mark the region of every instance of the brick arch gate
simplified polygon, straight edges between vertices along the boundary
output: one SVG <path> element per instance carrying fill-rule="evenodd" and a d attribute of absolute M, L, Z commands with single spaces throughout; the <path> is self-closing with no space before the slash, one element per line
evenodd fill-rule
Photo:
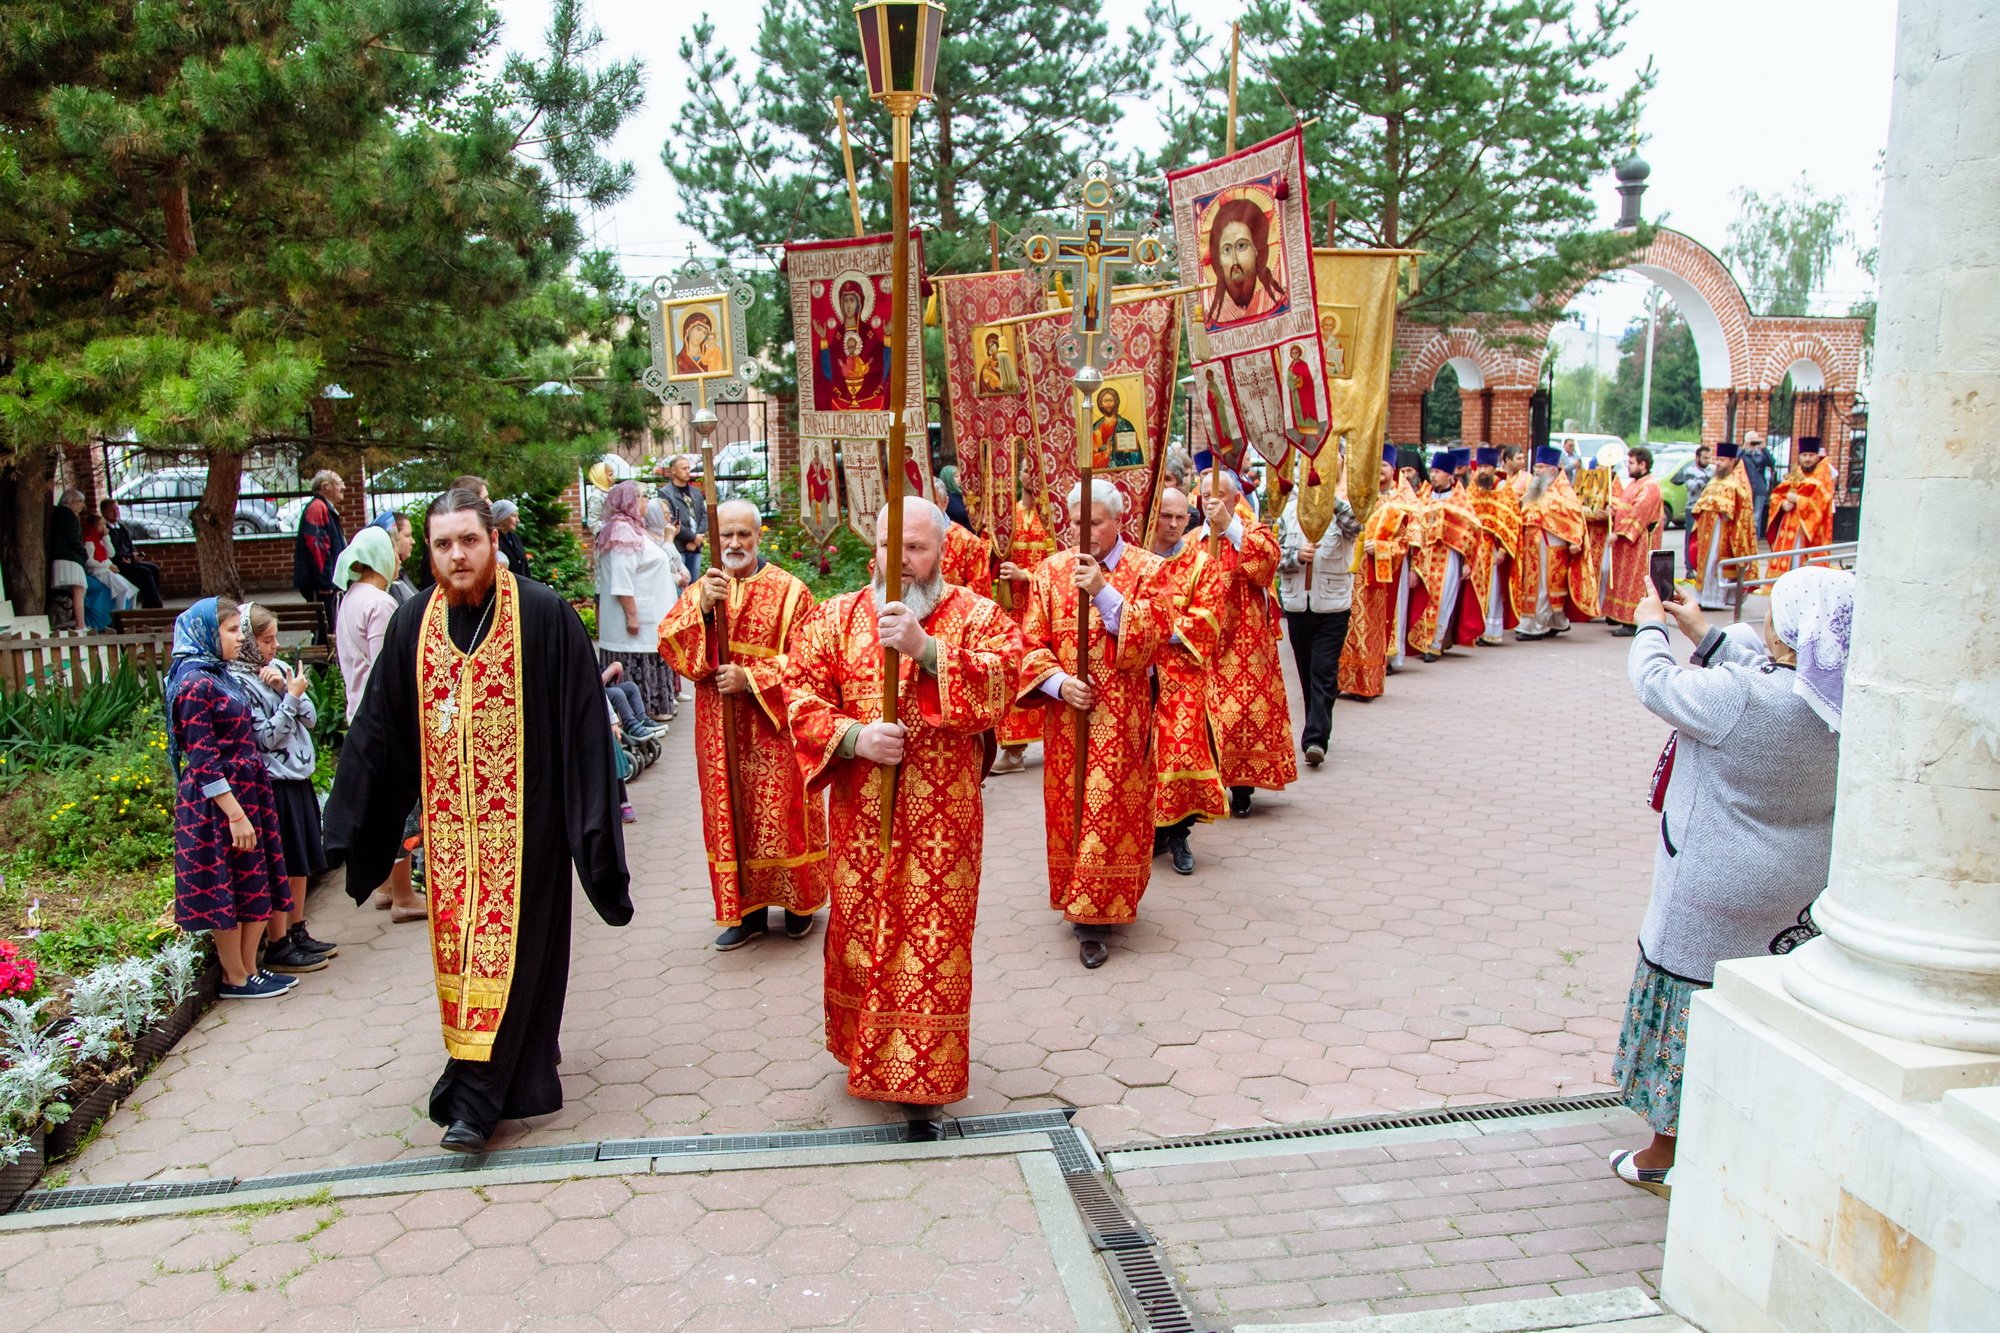
<path fill-rule="evenodd" d="M 1864 321 L 1852 317 L 1756 317 L 1730 270 L 1709 249 L 1685 234 L 1661 227 L 1650 244 L 1620 267 L 1647 277 L 1667 292 L 1689 325 L 1696 344 L 1702 390 L 1702 440 L 1709 443 L 1768 430 L 1771 395 L 1789 372 L 1798 391 L 1818 395 L 1800 433 L 1820 433 L 1841 478 L 1841 501 L 1848 501 L 1850 429 L 1862 360 Z M 1397 364 L 1390 377 L 1389 438 L 1410 443 L 1421 438 L 1423 397 L 1447 363 L 1459 373 L 1464 439 L 1502 445 L 1530 443 L 1532 397 L 1539 383 L 1553 323 L 1477 314 L 1447 327 L 1399 318 L 1396 334 Z"/>

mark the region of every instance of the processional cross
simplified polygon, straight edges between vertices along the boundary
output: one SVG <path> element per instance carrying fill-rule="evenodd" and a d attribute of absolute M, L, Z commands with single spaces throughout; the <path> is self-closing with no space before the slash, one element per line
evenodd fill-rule
<path fill-rule="evenodd" d="M 1092 162 L 1074 188 L 1079 222 L 1074 231 L 1060 231 L 1047 222 L 1018 240 L 1016 248 L 1022 259 L 1044 279 L 1053 272 L 1069 279 L 1075 291 L 1071 327 L 1058 341 L 1058 352 L 1074 371 L 1087 366 L 1100 371 L 1118 356 L 1118 346 L 1110 331 L 1113 279 L 1118 271 L 1131 270 L 1149 278 L 1164 256 L 1164 248 L 1155 225 L 1139 231 L 1121 230 L 1113 225 L 1113 212 L 1130 198 L 1130 185 L 1115 176 L 1107 163 Z"/>

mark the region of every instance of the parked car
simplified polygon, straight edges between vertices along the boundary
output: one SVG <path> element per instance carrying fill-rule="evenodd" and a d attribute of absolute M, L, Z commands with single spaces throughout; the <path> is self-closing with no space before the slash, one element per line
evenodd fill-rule
<path fill-rule="evenodd" d="M 1662 496 L 1664 521 L 1668 527 L 1686 526 L 1688 501 L 1685 484 L 1672 480 L 1682 467 L 1694 458 L 1696 446 L 1691 443 L 1661 445 L 1654 450 L 1654 463 L 1651 475 L 1657 483 Z"/>
<path fill-rule="evenodd" d="M 206 468 L 194 466 L 168 466 L 143 474 L 114 489 L 113 496 L 119 503 L 128 529 L 136 540 L 172 540 L 192 537 L 191 513 L 202 497 L 206 484 Z M 271 501 L 261 483 L 247 473 L 241 480 L 232 531 L 239 537 L 283 532 L 277 505 Z"/>
<path fill-rule="evenodd" d="M 717 493 L 718 501 L 740 499 L 756 503 L 762 512 L 771 513 L 771 490 L 768 472 L 768 446 L 764 440 L 732 442 L 721 447 L 715 455 Z M 695 472 L 699 476 L 699 463 Z"/>

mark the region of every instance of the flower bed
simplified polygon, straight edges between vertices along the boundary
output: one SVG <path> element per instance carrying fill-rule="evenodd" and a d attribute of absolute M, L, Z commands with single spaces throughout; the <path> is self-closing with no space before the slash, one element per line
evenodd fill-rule
<path fill-rule="evenodd" d="M 10 1208 L 35 1180 L 43 1163 L 56 1161 L 77 1151 L 138 1081 L 190 1028 L 214 997 L 217 977 L 205 939 L 179 937 L 150 957 L 135 957 L 101 965 L 73 981 L 63 993 L 32 1000 L 17 996 L 0 1000 L 0 1169 L 0 1211 Z"/>

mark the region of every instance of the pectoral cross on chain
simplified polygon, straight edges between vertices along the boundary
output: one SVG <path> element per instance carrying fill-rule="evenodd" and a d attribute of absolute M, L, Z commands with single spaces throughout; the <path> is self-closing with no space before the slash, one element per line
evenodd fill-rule
<path fill-rule="evenodd" d="M 455 689 L 434 704 L 437 734 L 443 736 L 450 734 L 455 724 L 455 718 L 460 709 Z"/>
<path fill-rule="evenodd" d="M 1064 275 L 1074 288 L 1071 329 L 1058 341 L 1058 350 L 1072 370 L 1088 365 L 1101 370 L 1117 358 L 1119 349 L 1109 330 L 1115 274 L 1130 269 L 1148 277 L 1164 256 L 1163 244 L 1155 228 L 1124 232 L 1113 227 L 1112 213 L 1130 197 L 1130 187 L 1114 175 L 1107 163 L 1093 162 L 1075 187 L 1080 221 L 1074 232 L 1059 232 L 1046 226 L 1020 239 L 1016 248 L 1027 264 L 1045 277 L 1051 271 Z"/>

